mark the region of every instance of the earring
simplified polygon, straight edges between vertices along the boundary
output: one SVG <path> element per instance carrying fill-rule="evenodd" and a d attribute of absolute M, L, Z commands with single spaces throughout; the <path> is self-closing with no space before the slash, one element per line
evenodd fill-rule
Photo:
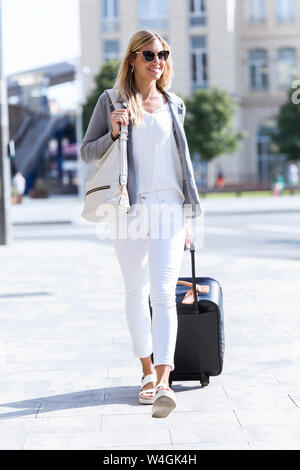
<path fill-rule="evenodd" d="M 134 66 L 132 66 L 131 71 L 132 74 L 134 71 Z"/>

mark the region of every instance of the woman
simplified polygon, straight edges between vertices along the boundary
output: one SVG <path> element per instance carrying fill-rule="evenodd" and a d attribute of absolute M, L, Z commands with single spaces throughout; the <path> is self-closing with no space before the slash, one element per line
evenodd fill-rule
<path fill-rule="evenodd" d="M 135 354 L 141 361 L 143 373 L 138 400 L 143 404 L 153 404 L 152 417 L 166 417 L 176 406 L 175 392 L 169 387 L 169 376 L 174 367 L 174 358 L 177 330 L 177 319 L 175 291 L 184 250 L 184 241 L 188 249 L 191 238 L 191 231 L 188 219 L 198 217 L 201 213 L 200 203 L 183 126 L 185 111 L 184 101 L 172 92 L 167 92 L 173 72 L 169 45 L 159 34 L 146 30 L 139 30 L 131 38 L 117 76 L 116 85 L 119 95 L 118 101 L 124 103 L 125 109 L 114 109 L 107 93 L 103 92 L 97 102 L 81 147 L 81 157 L 86 163 L 101 158 L 114 140 L 119 137 L 121 124 L 128 127 L 127 157 L 128 161 L 128 192 L 131 209 L 127 215 L 128 227 L 136 222 L 137 216 L 133 209 L 141 206 L 144 210 L 142 219 L 146 229 L 142 238 L 133 237 L 126 233 L 126 237 L 113 239 L 113 244 L 120 266 L 125 286 L 126 300 L 126 316 Z M 170 230 L 167 237 L 161 236 L 165 226 Z M 149 311 L 149 292 L 152 310 L 152 320 Z M 150 357 L 153 352 L 154 364 Z"/>

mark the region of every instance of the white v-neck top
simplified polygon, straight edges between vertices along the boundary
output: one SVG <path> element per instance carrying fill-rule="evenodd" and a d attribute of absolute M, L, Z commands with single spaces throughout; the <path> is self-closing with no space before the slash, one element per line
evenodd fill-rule
<path fill-rule="evenodd" d="M 183 180 L 182 168 L 175 139 L 173 132 L 173 121 L 169 104 L 168 102 L 151 114 L 144 110 L 143 113 L 144 121 L 143 126 L 139 127 L 134 124 L 132 128 L 132 136 L 133 154 L 137 173 L 138 187 L 138 195 L 140 193 L 172 188 L 178 192 L 184 203 L 184 198 L 182 186 Z"/>

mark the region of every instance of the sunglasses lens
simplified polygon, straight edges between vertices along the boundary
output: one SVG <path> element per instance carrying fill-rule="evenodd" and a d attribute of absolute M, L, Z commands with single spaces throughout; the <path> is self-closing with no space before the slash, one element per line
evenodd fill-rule
<path fill-rule="evenodd" d="M 150 51 L 143 51 L 143 53 L 145 60 L 149 62 L 153 60 L 155 56 L 154 52 Z"/>
<path fill-rule="evenodd" d="M 162 51 L 158 53 L 158 57 L 160 60 L 164 59 L 162 60 L 166 61 L 169 55 L 169 51 Z"/>

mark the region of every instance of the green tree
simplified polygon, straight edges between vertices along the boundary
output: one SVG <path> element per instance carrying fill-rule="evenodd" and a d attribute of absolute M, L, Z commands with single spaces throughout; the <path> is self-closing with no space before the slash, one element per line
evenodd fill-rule
<path fill-rule="evenodd" d="M 99 73 L 94 77 L 95 87 L 88 97 L 83 105 L 82 115 L 83 127 L 83 133 L 85 133 L 87 129 L 91 116 L 96 104 L 99 97 L 105 89 L 113 88 L 120 64 L 120 60 L 118 59 L 106 61 L 102 67 Z"/>
<path fill-rule="evenodd" d="M 298 160 L 300 159 L 300 103 L 294 98 L 299 97 L 300 88 L 296 90 L 292 88 L 287 91 L 287 101 L 281 105 L 276 120 L 276 127 L 274 131 L 270 131 L 270 133 L 272 140 L 278 147 L 279 153 L 287 155 L 287 159 Z"/>
<path fill-rule="evenodd" d="M 195 90 L 191 98 L 185 99 L 186 109 L 186 114 L 184 126 L 192 158 L 193 152 L 198 152 L 202 160 L 210 160 L 225 153 L 234 153 L 238 149 L 239 141 L 246 136 L 242 133 L 235 133 L 233 126 L 233 118 L 236 108 L 235 100 L 226 92 L 218 88 L 214 88 L 210 90 L 205 90 L 199 89 Z"/>

